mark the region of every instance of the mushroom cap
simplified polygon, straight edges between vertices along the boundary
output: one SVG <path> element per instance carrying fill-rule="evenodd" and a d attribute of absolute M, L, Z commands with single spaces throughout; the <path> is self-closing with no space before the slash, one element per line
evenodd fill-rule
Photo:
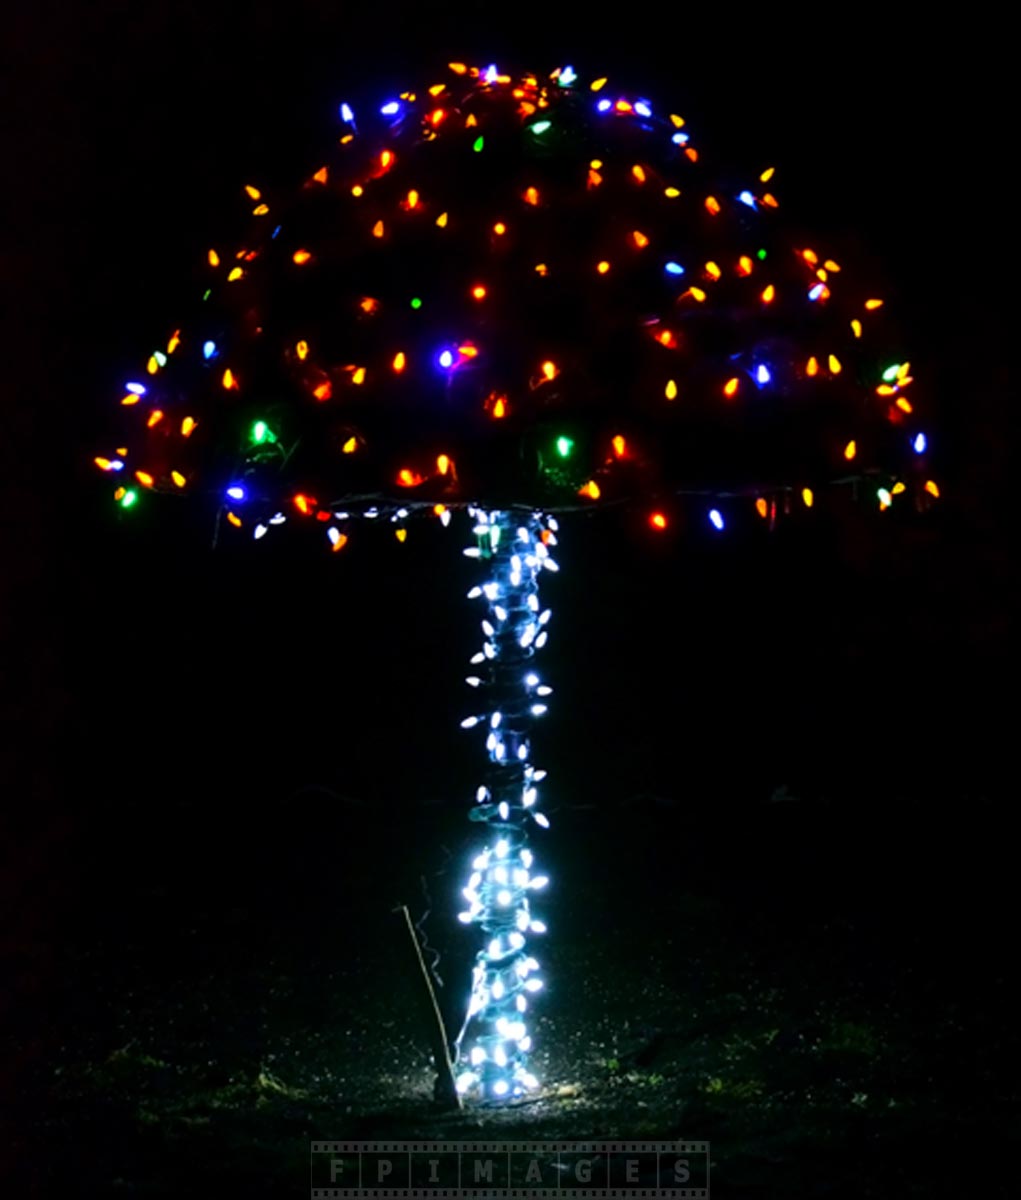
<path fill-rule="evenodd" d="M 545 78 L 453 63 L 436 82 L 362 108 L 340 105 L 336 139 L 303 181 L 279 196 L 250 183 L 244 190 L 249 222 L 237 245 L 208 250 L 204 293 L 193 312 L 123 393 L 126 425 L 117 450 L 96 461 L 116 477 L 120 503 L 135 503 L 145 490 L 205 495 L 237 530 L 258 535 L 287 518 L 323 522 L 336 549 L 346 516 L 374 509 L 438 513 L 460 505 L 558 510 L 636 504 L 662 529 L 668 512 L 692 503 L 719 517 L 721 504 L 775 517 L 779 503 L 808 505 L 846 484 L 884 508 L 902 491 L 925 495 L 924 438 L 912 400 L 910 368 L 874 285 L 786 226 L 769 167 L 738 177 L 708 164 L 680 116 L 565 67 Z"/>

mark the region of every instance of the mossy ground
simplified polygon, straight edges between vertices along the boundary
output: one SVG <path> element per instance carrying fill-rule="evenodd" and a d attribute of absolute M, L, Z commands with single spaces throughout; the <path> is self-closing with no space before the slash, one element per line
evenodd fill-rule
<path fill-rule="evenodd" d="M 220 1195 L 301 1195 L 307 1187 L 310 1138 L 505 1137 L 542 1138 L 684 1137 L 710 1140 L 715 1195 L 920 1197 L 951 1193 L 978 1178 L 982 1196 L 1007 1195 L 1013 1110 L 1020 1088 L 1008 1064 L 1018 1049 L 1010 986 L 996 930 L 1004 902 L 995 880 L 982 892 L 955 888 L 939 857 L 952 851 L 952 832 L 906 822 L 882 835 L 841 829 L 832 812 L 796 803 L 766 806 L 739 825 L 694 829 L 674 807 L 637 804 L 601 814 L 561 814 L 564 839 L 546 851 L 554 876 L 545 964 L 550 985 L 536 1016 L 536 1067 L 545 1087 L 535 1101 L 499 1110 L 438 1111 L 431 1100 L 432 1071 L 395 899 L 421 910 L 414 872 L 444 857 L 425 840 L 425 816 L 382 871 L 376 854 L 385 830 L 368 823 L 334 861 L 302 872 L 300 863 L 233 860 L 183 882 L 176 853 L 110 876 L 58 951 L 59 976 L 18 1028 L 29 1063 L 15 1116 L 27 1117 L 15 1142 L 23 1182 L 42 1192 L 156 1197 L 216 1191 Z M 442 945 L 452 870 L 431 879 L 430 938 Z M 440 961 L 444 1003 L 461 1000 L 461 966 L 456 945 Z"/>

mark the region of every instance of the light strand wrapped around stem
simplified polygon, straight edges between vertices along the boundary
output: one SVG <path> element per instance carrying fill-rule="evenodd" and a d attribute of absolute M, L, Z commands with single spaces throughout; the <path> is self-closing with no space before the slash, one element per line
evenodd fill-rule
<path fill-rule="evenodd" d="M 533 655 L 545 645 L 550 611 L 540 611 L 538 581 L 543 569 L 558 569 L 547 548 L 555 543 L 556 520 L 535 512 L 472 510 L 478 544 L 465 552 L 488 563 L 489 579 L 468 594 L 485 601 L 488 613 L 481 626 L 486 640 L 471 662 L 486 669 L 486 676 L 470 675 L 466 681 L 485 697 L 485 709 L 461 722 L 466 729 L 485 724 L 490 765 L 485 783 L 479 787 L 471 817 L 489 827 L 490 839 L 472 862 L 472 873 L 463 892 L 469 907 L 459 915 L 464 924 L 479 924 L 487 942 L 475 960 L 467 1017 L 457 1040 L 458 1091 L 484 1101 L 505 1099 L 538 1087 L 538 1081 L 527 1065 L 532 1042 L 525 1019 L 531 994 L 542 989 L 539 966 L 528 945 L 529 936 L 546 931 L 531 909 L 531 894 L 547 885 L 546 877 L 533 873 L 534 857 L 527 844 L 530 823 L 548 828 L 548 820 L 538 807 L 538 785 L 546 774 L 531 764 L 531 732 L 536 720 L 546 712 L 545 698 L 551 692 L 533 668 Z"/>

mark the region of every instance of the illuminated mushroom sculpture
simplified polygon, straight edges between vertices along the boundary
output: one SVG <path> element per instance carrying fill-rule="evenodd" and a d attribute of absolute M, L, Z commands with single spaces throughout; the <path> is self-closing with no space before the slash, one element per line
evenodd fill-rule
<path fill-rule="evenodd" d="M 95 463 L 113 479 L 115 498 L 125 510 L 148 504 L 154 493 L 191 493 L 214 511 L 222 538 L 254 540 L 314 534 L 326 551 L 341 554 L 356 529 L 385 526 L 403 542 L 413 519 L 467 520 L 481 577 L 472 594 L 484 608 L 483 641 L 467 681 L 477 704 L 461 725 L 484 730 L 489 766 L 471 814 L 484 835 L 465 883 L 463 921 L 481 930 L 465 1025 L 456 1041 L 457 1087 L 468 1097 L 500 1103 L 538 1086 L 529 1066 L 529 1007 L 542 982 L 534 944 L 546 929 L 532 901 L 546 883 L 529 849 L 529 831 L 546 825 L 530 738 L 550 694 L 534 663 L 549 631 L 538 588 L 544 570 L 555 570 L 557 515 L 613 506 L 642 538 L 720 537 L 737 527 L 770 529 L 787 515 L 853 499 L 882 511 L 896 505 L 926 506 L 939 491 L 926 470 L 926 436 L 912 397 L 911 371 L 879 297 L 849 264 L 790 236 L 778 214 L 771 167 L 737 180 L 712 170 L 681 117 L 565 65 L 545 77 L 453 63 L 437 82 L 362 106 L 339 105 L 335 142 L 302 182 L 281 196 L 247 185 L 248 223 L 237 244 L 207 250 L 208 283 L 193 312 L 125 386 L 123 432 Z"/>

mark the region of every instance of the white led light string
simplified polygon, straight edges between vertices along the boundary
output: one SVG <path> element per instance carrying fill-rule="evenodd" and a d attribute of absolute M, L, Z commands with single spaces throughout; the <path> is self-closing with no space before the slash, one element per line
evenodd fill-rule
<path fill-rule="evenodd" d="M 526 842 L 532 822 L 546 829 L 550 823 L 539 807 L 538 785 L 546 774 L 531 765 L 531 730 L 544 712 L 550 691 L 534 669 L 533 656 L 546 644 L 550 610 L 540 611 L 538 583 L 542 571 L 558 569 L 547 548 L 555 544 L 556 520 L 538 513 L 471 509 L 478 545 L 464 552 L 488 564 L 488 579 L 468 593 L 470 599 L 483 599 L 488 611 L 481 624 L 486 641 L 471 663 L 483 673 L 467 677 L 485 705 L 461 724 L 465 728 L 485 726 L 489 768 L 485 783 L 479 787 L 471 818 L 488 826 L 488 842 L 475 858 L 463 895 L 469 906 L 459 915 L 463 923 L 480 925 L 486 944 L 476 957 L 467 1016 L 457 1040 L 458 1091 L 483 1101 L 501 1101 L 536 1088 L 539 1082 L 527 1066 L 532 1041 L 527 1022 L 531 995 L 542 988 L 538 962 L 529 949 L 529 937 L 546 931 L 531 909 L 531 898 L 548 880 L 534 873 L 534 857 Z"/>

